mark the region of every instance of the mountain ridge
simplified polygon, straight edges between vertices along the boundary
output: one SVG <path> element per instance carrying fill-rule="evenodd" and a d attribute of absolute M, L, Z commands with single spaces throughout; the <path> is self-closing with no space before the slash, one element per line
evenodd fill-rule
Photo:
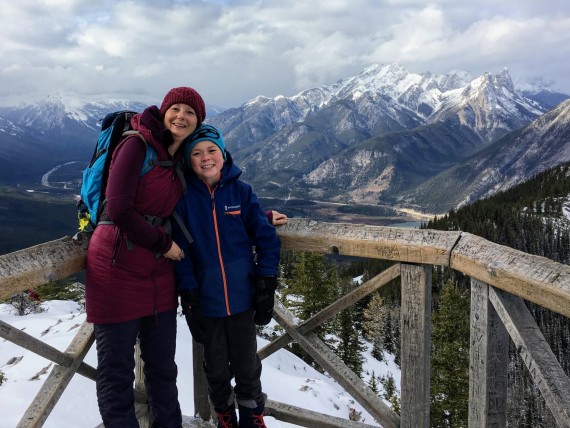
<path fill-rule="evenodd" d="M 445 184 L 455 183 L 453 190 L 456 194 L 454 198 L 456 208 L 468 205 L 475 201 L 508 189 L 546 170 L 570 160 L 570 100 L 566 100 L 556 107 L 521 129 L 507 135 L 488 148 L 484 149 L 457 165 L 432 178 L 417 189 L 415 195 L 411 192 L 401 198 L 417 199 L 421 195 L 435 195 L 433 189 L 441 189 Z M 441 198 L 448 199 L 453 197 L 448 194 L 440 194 L 440 200 L 424 198 L 423 205 L 442 204 Z"/>
<path fill-rule="evenodd" d="M 407 191 L 507 134 L 516 130 L 548 111 L 549 106 L 516 90 L 506 68 L 496 75 L 488 73 L 472 79 L 466 73 L 442 76 L 429 74 L 415 75 L 396 65 L 374 65 L 364 70 L 360 75 L 339 81 L 332 86 L 306 90 L 290 98 L 278 97 L 271 99 L 259 97 L 238 108 L 228 110 L 208 121 L 224 130 L 228 148 L 244 171 L 243 177 L 262 192 L 279 195 L 295 193 L 307 198 L 322 198 L 335 201 L 359 203 L 388 203 L 397 201 L 398 193 Z M 281 189 L 274 186 L 275 180 L 282 183 Z M 298 109 L 308 104 L 313 108 Z M 405 202 L 417 206 L 414 200 Z M 433 156 L 442 155 L 439 161 Z M 276 118 L 287 118 L 280 122 Z"/>
<path fill-rule="evenodd" d="M 219 112 L 209 108 L 207 122 L 222 129 L 228 150 L 243 171 L 242 178 L 254 186 L 257 193 L 269 197 L 294 197 L 355 204 L 399 204 L 403 207 L 426 210 L 422 205 L 426 199 L 417 189 L 427 189 L 425 183 L 544 115 L 557 100 L 569 99 L 568 95 L 549 91 L 543 87 L 524 85 L 524 90 L 517 89 L 506 68 L 495 74 L 487 73 L 475 77 L 466 72 L 454 71 L 447 74 L 410 73 L 399 64 L 373 64 L 357 75 L 341 79 L 331 85 L 307 89 L 289 97 L 256 97 L 239 106 Z M 126 100 L 103 98 L 90 100 L 59 94 L 35 103 L 23 103 L 11 107 L 0 102 L 0 138 L 5 154 L 0 159 L 0 182 L 10 181 L 11 174 L 23 179 L 22 169 L 33 172 L 35 182 L 39 182 L 39 174 L 67 161 L 89 161 L 97 132 L 97 121 L 110 111 L 124 109 L 142 110 L 147 104 Z M 30 148 L 37 154 L 23 156 Z"/>

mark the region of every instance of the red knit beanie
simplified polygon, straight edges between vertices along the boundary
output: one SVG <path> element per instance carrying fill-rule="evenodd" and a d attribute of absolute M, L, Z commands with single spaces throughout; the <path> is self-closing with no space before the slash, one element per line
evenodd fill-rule
<path fill-rule="evenodd" d="M 167 110 L 174 104 L 181 103 L 188 105 L 193 108 L 197 116 L 198 121 L 197 126 L 198 128 L 206 117 L 206 110 L 204 101 L 197 91 L 190 87 L 178 87 L 170 90 L 165 96 L 160 108 L 161 115 L 164 117 Z"/>

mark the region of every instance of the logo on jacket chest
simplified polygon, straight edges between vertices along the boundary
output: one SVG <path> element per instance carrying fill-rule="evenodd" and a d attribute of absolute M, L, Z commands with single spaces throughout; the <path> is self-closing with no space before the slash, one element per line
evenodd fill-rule
<path fill-rule="evenodd" d="M 237 204 L 239 205 L 225 205 L 224 208 L 224 215 L 240 215 L 241 213 L 241 205 Z"/>

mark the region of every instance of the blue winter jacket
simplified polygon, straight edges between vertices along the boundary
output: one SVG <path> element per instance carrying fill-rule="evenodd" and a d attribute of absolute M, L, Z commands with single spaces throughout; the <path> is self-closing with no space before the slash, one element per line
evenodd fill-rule
<path fill-rule="evenodd" d="M 277 276 L 281 245 L 274 227 L 270 224 L 253 191 L 251 186 L 238 179 L 242 172 L 233 162 L 228 152 L 227 159 L 223 167 L 221 179 L 213 190 L 191 172 L 188 178 L 188 188 L 186 194 L 179 201 L 176 210 L 186 225 L 194 240 L 191 245 L 173 221 L 173 238 L 184 251 L 185 255 L 184 259 L 175 265 L 176 279 L 178 289 L 200 290 L 202 311 L 205 317 L 221 317 L 239 313 L 252 308 L 255 285 L 254 279 L 258 276 Z"/>

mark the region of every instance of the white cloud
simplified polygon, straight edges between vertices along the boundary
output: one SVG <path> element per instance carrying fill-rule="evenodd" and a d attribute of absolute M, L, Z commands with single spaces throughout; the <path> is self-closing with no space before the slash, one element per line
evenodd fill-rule
<path fill-rule="evenodd" d="M 147 94 L 158 102 L 172 86 L 189 85 L 199 90 L 210 105 L 234 106 L 258 95 L 292 95 L 304 89 L 325 84 L 356 74 L 372 63 L 400 63 L 413 72 L 445 72 L 462 68 L 473 73 L 496 72 L 507 66 L 515 79 L 540 77 L 554 82 L 555 88 L 570 92 L 570 81 L 565 62 L 570 53 L 570 2 L 559 0 L 539 3 L 533 0 L 468 0 L 464 1 L 440 0 L 427 3 L 422 0 L 310 0 L 291 2 L 255 0 L 102 1 L 70 0 L 22 0 L 4 5 L 0 21 L 4 39 L 0 47 L 0 97 L 9 95 L 23 97 L 30 91 L 56 92 Z"/>

